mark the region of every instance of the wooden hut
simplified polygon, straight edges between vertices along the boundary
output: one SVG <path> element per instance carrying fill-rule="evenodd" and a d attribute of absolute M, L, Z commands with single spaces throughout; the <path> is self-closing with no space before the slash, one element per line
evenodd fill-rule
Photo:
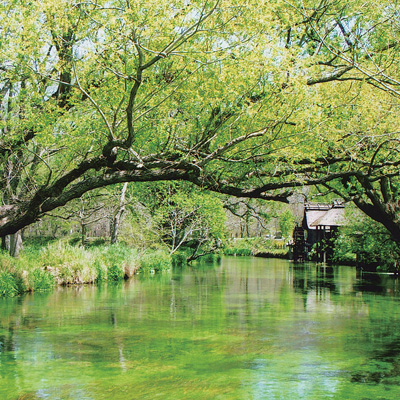
<path fill-rule="evenodd" d="M 315 203 L 306 203 L 304 207 L 304 213 L 301 226 L 297 226 L 293 233 L 293 260 L 299 262 L 311 259 L 322 262 L 330 261 L 333 254 L 332 240 L 337 233 L 338 227 L 344 224 L 344 203 L 337 201 L 329 204 Z M 313 249 L 313 255 L 309 254 Z"/>

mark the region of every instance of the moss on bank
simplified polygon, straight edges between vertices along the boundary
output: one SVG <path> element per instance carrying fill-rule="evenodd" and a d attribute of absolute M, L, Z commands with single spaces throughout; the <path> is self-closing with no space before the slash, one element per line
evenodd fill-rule
<path fill-rule="evenodd" d="M 29 291 L 35 291 L 48 290 L 57 285 L 100 283 L 105 281 L 116 282 L 129 278 L 138 273 L 146 273 L 159 272 L 170 269 L 172 265 L 171 257 L 166 250 L 161 249 L 140 253 L 135 249 L 121 244 L 96 246 L 86 248 L 79 246 L 74 246 L 64 241 L 50 242 L 44 247 L 32 245 L 27 246 L 18 259 L 12 258 L 6 253 L 0 253 L 0 296 L 14 296 Z"/>

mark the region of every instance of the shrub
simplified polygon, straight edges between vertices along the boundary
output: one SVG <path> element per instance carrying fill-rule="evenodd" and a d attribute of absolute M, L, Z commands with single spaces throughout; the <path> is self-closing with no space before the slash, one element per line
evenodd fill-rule
<path fill-rule="evenodd" d="M 237 239 L 229 241 L 225 246 L 223 251 L 225 255 L 240 256 L 255 256 L 263 254 L 273 257 L 277 256 L 282 257 L 287 257 L 288 251 L 286 244 L 284 240 L 277 240 L 265 239 L 261 237 L 257 237 L 253 238 L 249 238 Z"/>
<path fill-rule="evenodd" d="M 140 257 L 139 264 L 140 266 L 138 272 L 159 272 L 171 269 L 172 265 L 172 259 L 170 254 L 163 250 L 157 250 L 150 253 L 146 253 Z"/>
<path fill-rule="evenodd" d="M 97 274 L 95 279 L 95 283 L 100 283 L 106 280 L 107 278 L 107 269 L 103 263 L 98 259 L 97 258 L 93 265 L 95 269 Z"/>
<path fill-rule="evenodd" d="M 240 256 L 251 256 L 252 254 L 252 249 L 244 248 L 237 248 L 239 249 L 235 249 L 235 255 Z"/>
<path fill-rule="evenodd" d="M 39 265 L 43 265 L 52 269 L 57 280 L 57 284 L 89 283 L 92 282 L 96 279 L 97 272 L 93 266 L 95 259 L 95 253 L 84 249 L 83 247 L 74 247 L 62 241 L 49 245 L 39 253 Z"/>
<path fill-rule="evenodd" d="M 20 273 L 15 273 L 14 275 L 15 281 L 17 286 L 18 294 L 21 294 L 27 291 L 28 289 L 27 285 L 24 278 L 23 277 Z"/>
<path fill-rule="evenodd" d="M 400 247 L 398 243 L 393 240 L 387 230 L 376 222 L 365 216 L 358 216 L 358 218 L 351 221 L 348 225 L 341 228 L 339 234 L 335 240 L 334 253 L 334 262 L 339 263 L 349 262 L 354 264 L 356 259 L 359 266 L 367 270 L 376 271 L 388 271 L 397 273 L 399 269 Z"/>
<path fill-rule="evenodd" d="M 110 266 L 107 269 L 107 277 L 108 281 L 115 282 L 117 282 L 123 280 L 124 276 L 124 271 L 121 266 L 115 264 Z"/>
<path fill-rule="evenodd" d="M 113 267 L 115 271 L 111 273 L 110 277 L 113 276 L 112 280 L 120 280 L 124 278 L 129 278 L 134 275 L 134 274 L 139 267 L 138 263 L 138 259 L 137 250 L 130 248 L 125 245 L 121 244 L 112 244 L 114 245 L 107 246 L 100 249 L 100 255 L 101 263 L 107 266 L 107 268 Z M 123 271 L 117 273 L 117 269 Z"/>
<path fill-rule="evenodd" d="M 254 240 L 246 239 L 238 239 L 231 241 L 226 245 L 224 249 L 224 255 L 239 256 L 249 256 L 253 254 L 253 251 L 255 247 L 255 242 Z"/>
<path fill-rule="evenodd" d="M 12 258 L 6 253 L 0 253 L 0 296 L 14 296 L 29 290 L 48 290 L 56 284 L 62 285 L 101 282 L 108 280 L 112 282 L 118 282 L 125 278 L 130 278 L 141 267 L 142 271 L 155 272 L 163 271 L 171 268 L 172 264 L 171 256 L 164 250 L 150 250 L 139 259 L 137 250 L 122 244 L 116 244 L 108 246 L 94 246 L 88 249 L 81 246 L 72 246 L 66 241 L 60 240 L 41 248 L 36 245 L 25 248 L 19 259 Z"/>
<path fill-rule="evenodd" d="M 182 267 L 186 265 L 187 265 L 187 261 L 188 255 L 185 251 L 177 251 L 179 252 L 175 252 L 172 256 L 172 263 L 173 267 Z"/>

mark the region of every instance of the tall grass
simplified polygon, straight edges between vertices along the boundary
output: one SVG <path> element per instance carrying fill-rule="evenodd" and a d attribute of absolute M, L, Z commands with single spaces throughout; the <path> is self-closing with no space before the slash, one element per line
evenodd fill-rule
<path fill-rule="evenodd" d="M 42 247 L 36 243 L 32 246 L 27 246 L 18 259 L 12 258 L 6 253 L 0 253 L 0 296 L 14 296 L 27 291 L 49 290 L 56 285 L 62 285 L 92 283 L 99 283 L 105 281 L 119 281 L 130 278 L 138 271 L 162 271 L 171 267 L 171 257 L 165 251 L 159 250 L 146 252 L 140 256 L 137 250 L 121 244 L 85 248 L 81 246 L 74 246 L 65 241 L 50 242 Z"/>
<path fill-rule="evenodd" d="M 39 291 L 48 290 L 53 287 L 55 283 L 55 279 L 53 275 L 42 269 L 36 268 L 29 272 L 28 277 L 28 285 L 31 291 Z"/>
<path fill-rule="evenodd" d="M 5 271 L 4 272 L 0 272 L 0 295 L 3 296 L 7 296 L 11 297 L 19 294 L 19 289 L 17 283 L 17 281 L 15 275 L 9 272 Z"/>

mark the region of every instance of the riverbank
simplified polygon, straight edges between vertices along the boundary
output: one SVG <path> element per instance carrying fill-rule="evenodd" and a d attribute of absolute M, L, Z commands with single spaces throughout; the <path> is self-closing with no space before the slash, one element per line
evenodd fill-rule
<path fill-rule="evenodd" d="M 252 256 L 266 258 L 272 258 L 289 259 L 289 252 L 284 240 L 265 239 L 258 237 L 256 238 L 239 238 L 230 240 L 224 247 L 223 251 L 224 255 L 235 256 Z"/>
<path fill-rule="evenodd" d="M 14 296 L 27 292 L 48 290 L 57 285 L 62 285 L 100 283 L 105 281 L 116 282 L 131 278 L 135 274 L 160 272 L 172 268 L 172 258 L 165 249 L 153 249 L 142 251 L 120 244 L 94 246 L 86 248 L 81 246 L 74 246 L 65 241 L 57 241 L 43 246 L 27 245 L 18 259 L 10 257 L 6 252 L 0 253 L 0 296 Z"/>
<path fill-rule="evenodd" d="M 171 269 L 173 265 L 185 265 L 188 256 L 185 252 L 175 253 L 172 258 L 166 248 L 154 247 L 145 250 L 133 248 L 121 243 L 112 245 L 94 242 L 84 247 L 66 239 L 56 240 L 57 241 L 27 243 L 19 258 L 12 258 L 5 252 L 0 252 L 0 296 L 15 296 L 28 292 L 49 290 L 58 285 L 79 285 L 106 282 L 117 282 L 128 279 L 138 274 L 150 274 L 165 271 Z M 251 256 L 265 258 L 289 259 L 289 253 L 284 241 L 259 238 L 232 239 L 223 246 L 222 253 L 229 256 Z M 221 255 L 212 254 L 204 258 L 214 261 Z M 354 265 L 343 261 L 338 264 Z"/>

